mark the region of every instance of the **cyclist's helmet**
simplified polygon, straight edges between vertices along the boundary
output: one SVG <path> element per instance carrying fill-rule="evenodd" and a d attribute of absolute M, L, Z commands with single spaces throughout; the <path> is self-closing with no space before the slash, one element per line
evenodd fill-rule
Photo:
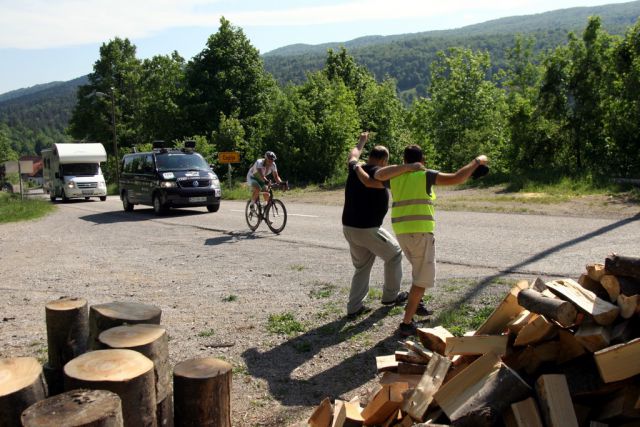
<path fill-rule="evenodd" d="M 265 154 L 265 158 L 275 161 L 277 159 L 276 154 L 272 151 L 267 151 Z"/>

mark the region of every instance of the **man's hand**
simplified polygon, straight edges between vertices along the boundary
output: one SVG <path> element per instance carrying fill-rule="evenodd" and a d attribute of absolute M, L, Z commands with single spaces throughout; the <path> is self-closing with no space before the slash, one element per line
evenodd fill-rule
<path fill-rule="evenodd" d="M 475 158 L 476 162 L 479 165 L 485 165 L 488 163 L 488 159 L 486 155 L 481 155 Z"/>
<path fill-rule="evenodd" d="M 359 146 L 361 143 L 363 147 L 368 141 L 369 137 L 369 132 L 367 131 L 363 132 L 362 132 L 359 137 L 359 143 L 358 141 Z"/>

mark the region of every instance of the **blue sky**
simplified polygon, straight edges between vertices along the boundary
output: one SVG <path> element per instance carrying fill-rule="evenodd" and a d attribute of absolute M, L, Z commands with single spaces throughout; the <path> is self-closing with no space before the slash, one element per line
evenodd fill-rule
<path fill-rule="evenodd" d="M 0 0 L 0 94 L 17 89 L 54 81 L 66 81 L 92 72 L 93 63 L 98 59 L 100 45 L 116 37 L 129 38 L 137 47 L 138 57 L 142 59 L 176 50 L 188 60 L 204 48 L 208 36 L 217 31 L 220 16 L 225 16 L 232 24 L 241 28 L 254 46 L 264 53 L 276 48 L 296 43 L 315 44 L 346 41 L 366 35 L 387 35 L 456 28 L 506 16 L 524 15 L 571 7 L 588 6 L 627 2 L 611 0 L 451 0 L 438 2 L 422 0 L 281 0 L 277 2 L 214 0 Z"/>

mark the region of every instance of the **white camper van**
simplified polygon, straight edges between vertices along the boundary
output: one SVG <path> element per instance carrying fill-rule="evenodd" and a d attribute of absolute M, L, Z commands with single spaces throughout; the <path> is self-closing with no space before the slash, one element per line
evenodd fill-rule
<path fill-rule="evenodd" d="M 49 194 L 51 200 L 55 201 L 57 197 L 65 201 L 74 198 L 83 198 L 87 200 L 91 197 L 99 197 L 101 201 L 107 200 L 107 187 L 100 166 L 100 162 L 104 162 L 107 158 L 104 146 L 99 143 L 56 143 L 49 149 L 42 150 L 43 166 L 43 187 L 45 192 Z"/>

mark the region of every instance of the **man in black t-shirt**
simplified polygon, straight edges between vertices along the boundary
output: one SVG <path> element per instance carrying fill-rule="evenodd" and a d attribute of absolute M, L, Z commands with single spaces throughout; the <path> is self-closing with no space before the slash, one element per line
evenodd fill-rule
<path fill-rule="evenodd" d="M 369 290 L 370 272 L 376 257 L 380 257 L 384 262 L 384 281 L 382 303 L 387 305 L 404 303 L 407 298 L 407 292 L 399 292 L 402 276 L 402 252 L 394 236 L 381 226 L 389 206 L 389 192 L 380 181 L 376 181 L 373 177 L 377 169 L 387 165 L 389 153 L 385 147 L 375 146 L 371 151 L 366 164 L 359 164 L 360 154 L 369 137 L 368 132 L 362 132 L 357 145 L 351 150 L 348 160 L 349 171 L 345 188 L 345 201 L 342 217 L 343 231 L 345 238 L 349 244 L 350 252 L 355 271 L 351 283 L 351 287 L 347 309 L 347 315 L 352 318 L 369 310 L 363 305 Z M 423 167 L 418 164 L 397 166 L 397 175 Z"/>

